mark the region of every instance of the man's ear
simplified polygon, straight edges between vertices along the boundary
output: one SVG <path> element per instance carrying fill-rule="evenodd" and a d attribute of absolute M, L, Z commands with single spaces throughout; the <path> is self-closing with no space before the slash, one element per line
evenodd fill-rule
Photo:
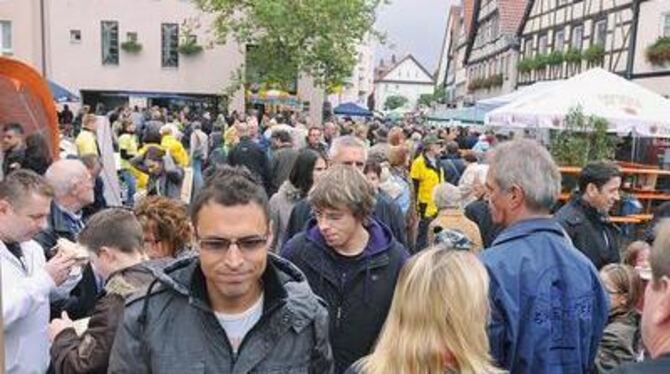
<path fill-rule="evenodd" d="M 509 190 L 508 193 L 509 193 L 511 198 L 510 203 L 511 207 L 513 208 L 517 208 L 520 206 L 525 204 L 525 193 L 522 188 L 521 188 L 517 185 L 512 185 Z"/>
<path fill-rule="evenodd" d="M 0 215 L 8 214 L 9 210 L 13 209 L 12 205 L 6 200 L 4 199 L 0 199 Z"/>
<path fill-rule="evenodd" d="M 666 325 L 670 323 L 670 278 L 663 276 L 656 284 L 652 283 L 647 286 L 650 287 L 654 287 L 654 297 L 658 297 L 658 302 L 655 309 L 652 313 L 652 321 L 655 326 Z"/>
<path fill-rule="evenodd" d="M 100 260 L 105 262 L 106 263 L 111 263 L 115 262 L 117 256 L 116 251 L 106 246 L 102 246 L 99 250 L 97 255 Z"/>
<path fill-rule="evenodd" d="M 584 194 L 588 196 L 592 196 L 598 193 L 599 191 L 598 187 L 593 183 L 588 183 L 584 192 Z"/>

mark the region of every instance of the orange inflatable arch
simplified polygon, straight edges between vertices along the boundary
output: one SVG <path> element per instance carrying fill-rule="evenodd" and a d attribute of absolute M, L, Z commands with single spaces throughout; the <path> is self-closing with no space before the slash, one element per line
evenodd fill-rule
<path fill-rule="evenodd" d="M 55 160 L 59 157 L 59 132 L 56 106 L 46 80 L 35 70 L 28 65 L 17 60 L 0 57 L 0 126 L 12 122 L 16 122 L 22 125 L 26 134 L 37 132 L 41 133 L 46 139 Z"/>

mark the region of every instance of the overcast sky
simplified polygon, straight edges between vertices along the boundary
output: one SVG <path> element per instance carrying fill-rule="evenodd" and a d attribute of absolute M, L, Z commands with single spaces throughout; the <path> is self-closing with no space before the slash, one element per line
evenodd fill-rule
<path fill-rule="evenodd" d="M 380 58 L 384 57 L 387 62 L 392 54 L 396 54 L 400 58 L 409 53 L 413 54 L 431 73 L 436 69 L 447 20 L 448 7 L 453 3 L 459 3 L 459 0 L 392 0 L 390 5 L 382 5 L 379 11 L 376 27 L 379 31 L 386 31 L 388 38 L 387 45 L 376 47 L 376 57 L 375 67 L 378 63 Z"/>

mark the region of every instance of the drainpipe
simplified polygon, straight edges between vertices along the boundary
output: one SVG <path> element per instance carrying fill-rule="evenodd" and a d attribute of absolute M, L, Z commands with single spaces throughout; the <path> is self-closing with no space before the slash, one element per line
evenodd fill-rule
<path fill-rule="evenodd" d="M 42 74 L 44 78 L 47 78 L 47 69 L 46 46 L 46 31 L 45 8 L 45 0 L 40 0 L 40 15 L 41 37 L 41 56 Z"/>
<path fill-rule="evenodd" d="M 639 22 L 640 4 L 640 0 L 634 0 L 633 5 L 633 16 L 631 28 L 631 40 L 629 45 L 627 63 L 625 77 L 626 79 L 631 80 L 633 76 L 635 56 L 635 52 L 637 47 L 637 35 Z"/>

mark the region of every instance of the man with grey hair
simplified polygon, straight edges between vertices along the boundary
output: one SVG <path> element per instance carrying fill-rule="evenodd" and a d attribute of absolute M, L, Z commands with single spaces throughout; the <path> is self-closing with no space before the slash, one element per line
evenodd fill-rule
<path fill-rule="evenodd" d="M 505 227 L 488 250 L 479 255 L 490 275 L 490 298 L 493 317 L 489 326 L 489 337 L 492 354 L 502 368 L 514 373 L 585 373 L 591 371 L 597 350 L 608 316 L 608 296 L 599 280 L 597 271 L 591 262 L 574 247 L 558 222 L 550 216 L 550 210 L 559 196 L 561 177 L 557 166 L 546 149 L 530 139 L 502 143 L 493 149 L 486 181 L 486 188 L 493 221 Z"/>
<path fill-rule="evenodd" d="M 330 163 L 352 166 L 362 172 L 366 163 L 368 154 L 366 145 L 359 139 L 353 136 L 342 136 L 334 139 L 329 152 Z M 391 230 L 396 240 L 408 248 L 405 222 L 403 213 L 394 201 L 382 194 L 377 194 L 372 215 L 379 221 Z M 304 229 L 307 223 L 313 215 L 311 205 L 307 199 L 303 199 L 294 206 L 291 213 L 284 238 L 289 239 Z"/>
<path fill-rule="evenodd" d="M 478 253 L 483 247 L 481 234 L 476 223 L 467 218 L 460 204 L 459 188 L 449 183 L 442 183 L 435 187 L 433 191 L 433 200 L 438 210 L 437 217 L 431 221 L 428 227 L 428 245 L 435 245 L 440 233 L 445 230 L 451 230 L 459 232 L 465 236 L 471 244 L 471 250 Z"/>
<path fill-rule="evenodd" d="M 94 186 L 92 177 L 82 161 L 74 159 L 63 159 L 55 162 L 48 168 L 45 174 L 45 179 L 54 191 L 54 197 L 52 201 L 46 229 L 37 234 L 34 238 L 43 248 L 48 260 L 52 255 L 51 250 L 57 243 L 57 239 L 64 238 L 74 242 L 84 227 L 84 222 L 81 209 L 94 202 Z M 77 319 L 85 317 L 94 305 L 100 288 L 91 267 L 87 265 L 84 269 L 82 279 L 72 292 L 69 299 L 58 304 L 52 304 L 52 316 L 60 316 L 60 311 L 67 311 L 70 317 Z"/>

